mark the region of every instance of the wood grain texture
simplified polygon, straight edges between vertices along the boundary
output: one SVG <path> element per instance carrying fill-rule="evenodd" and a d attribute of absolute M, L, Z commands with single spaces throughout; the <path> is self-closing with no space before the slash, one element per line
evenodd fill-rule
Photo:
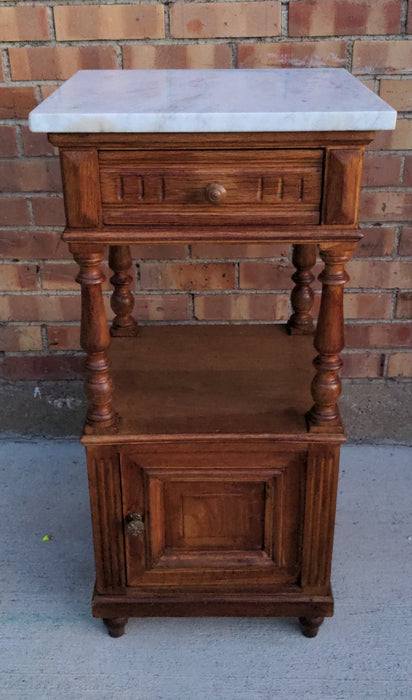
<path fill-rule="evenodd" d="M 324 150 L 290 150 L 279 149 L 263 151 L 170 151 L 163 154 L 160 163 L 157 151 L 99 151 L 101 189 L 103 208 L 103 221 L 106 225 L 165 223 L 174 224 L 207 223 L 220 225 L 238 220 L 243 224 L 258 224 L 269 220 L 275 223 L 319 224 Z M 209 188 L 213 185 L 226 194 L 216 201 L 210 198 Z"/>
<path fill-rule="evenodd" d="M 286 452 L 270 449 L 260 453 L 255 445 L 252 453 L 251 444 L 241 451 L 237 445 L 226 445 L 222 442 L 220 449 L 204 446 L 200 456 L 195 446 L 185 442 L 176 452 L 150 444 L 137 448 L 121 448 L 123 509 L 124 513 L 139 509 L 145 516 L 145 534 L 137 537 L 126 537 L 126 559 L 128 586 L 146 586 L 209 585 L 224 587 L 229 584 L 248 585 L 260 583 L 267 585 L 296 581 L 300 571 L 300 548 L 302 533 L 305 453 L 291 448 Z"/>
<path fill-rule="evenodd" d="M 114 288 L 111 299 L 111 307 L 115 314 L 110 330 L 110 334 L 115 337 L 134 337 L 138 331 L 138 326 L 131 314 L 134 307 L 134 297 L 130 289 L 132 278 L 129 273 L 132 266 L 132 260 L 129 246 L 125 245 L 123 246 L 110 246 L 109 251 L 109 265 L 115 274 L 109 279 Z"/>
<path fill-rule="evenodd" d="M 326 225 L 350 225 L 357 226 L 358 209 L 364 148 L 329 148 L 327 150 L 325 180 L 323 202 L 322 223 Z"/>
<path fill-rule="evenodd" d="M 319 353 L 314 361 L 316 374 L 312 382 L 311 388 L 314 404 L 308 415 L 310 430 L 329 430 L 342 429 L 340 415 L 337 403 L 341 392 L 341 383 L 339 374 L 342 364 L 340 353 L 344 347 L 344 330 L 343 297 L 344 285 L 349 278 L 345 270 L 345 264 L 350 258 L 353 246 L 348 245 L 320 247 L 320 255 L 324 263 L 324 268 L 319 277 L 322 284 L 322 296 L 314 343 L 315 347 Z"/>
<path fill-rule="evenodd" d="M 112 383 L 109 371 L 109 363 L 106 352 L 110 342 L 110 337 L 104 307 L 101 287 L 104 277 L 101 270 L 104 248 L 90 244 L 72 244 L 71 250 L 80 269 L 76 280 L 81 286 L 81 321 L 80 342 L 81 346 L 86 353 L 85 368 L 86 372 L 85 385 L 85 390 L 88 400 L 88 407 L 86 417 L 86 423 L 89 428 L 98 427 L 106 427 L 114 425 L 116 417 L 112 404 Z"/>
<path fill-rule="evenodd" d="M 80 266 L 79 281 L 82 288 L 82 346 L 88 355 L 86 384 L 89 406 L 82 442 L 86 444 L 96 559 L 96 589 L 93 600 L 93 615 L 103 617 L 111 635 L 120 637 L 129 616 L 170 615 L 291 615 L 299 617 L 304 635 L 314 637 L 323 619 L 334 612 L 330 578 L 340 442 L 345 440 L 338 410 L 340 354 L 343 344 L 343 286 L 347 278 L 344 266 L 361 235 L 356 225 L 363 148 L 374 138 L 374 132 L 267 134 L 52 134 L 49 141 L 61 148 L 68 225 L 64 236 Z M 114 337 L 111 349 L 101 290 L 103 243 L 111 244 L 113 335 L 135 335 L 130 286 L 130 242 L 230 242 L 294 242 L 291 332 L 301 334 L 291 339 L 283 326 L 223 326 L 143 327 L 138 338 Z M 324 262 L 321 308 L 315 337 L 316 359 L 310 412 L 313 348 L 310 333 L 315 243 Z"/>
<path fill-rule="evenodd" d="M 206 587 L 195 590 L 186 587 L 184 598 L 180 589 L 169 589 L 157 592 L 154 605 L 153 593 L 147 589 L 140 592 L 114 596 L 94 594 L 92 606 L 93 616 L 106 618 L 119 616 L 126 617 L 180 616 L 178 617 L 233 616 L 271 617 L 278 616 L 305 617 L 309 618 L 326 617 L 333 615 L 333 594 L 319 595 L 304 595 L 298 587 L 284 585 L 278 590 L 266 591 L 250 589 L 240 592 L 234 588 L 226 591 L 224 600 L 220 591 L 211 591 Z"/>
<path fill-rule="evenodd" d="M 300 243 L 345 242 L 357 242 L 364 236 L 359 229 L 301 225 L 294 226 L 244 225 L 240 223 L 236 225 L 214 226 L 181 223 L 175 226 L 147 225 L 135 224 L 131 227 L 123 226 L 105 226 L 99 229 L 82 229 L 66 228 L 63 235 L 63 240 L 67 242 L 83 242 L 91 240 L 104 244 L 163 243 L 180 243 L 209 242 L 218 243 L 241 242 L 261 243 L 270 242 Z"/>
<path fill-rule="evenodd" d="M 124 591 L 125 581 L 124 543 L 122 509 L 120 467 L 118 450 L 108 447 L 99 447 L 93 446 L 86 449 L 89 480 L 89 488 L 92 518 L 96 571 L 96 590 L 100 593 L 120 592 Z"/>
<path fill-rule="evenodd" d="M 238 434 L 302 436 L 307 439 L 305 416 L 311 405 L 310 384 L 314 374 L 312 361 L 315 354 L 312 337 L 289 337 L 284 325 L 198 325 L 194 326 L 143 326 L 137 338 L 113 338 L 108 350 L 114 387 L 113 405 L 120 418 L 116 430 L 117 439 L 121 440 L 122 436 L 201 435 L 221 436 L 230 433 Z M 109 429 L 106 434 L 108 440 L 112 439 Z"/>
<path fill-rule="evenodd" d="M 96 227 L 102 223 L 99 181 L 98 158 L 96 149 L 89 148 L 80 150 L 63 149 L 60 154 L 62 172 L 65 208 L 67 224 L 71 227 Z"/>
<path fill-rule="evenodd" d="M 305 516 L 304 529 L 302 571 L 301 584 L 303 592 L 307 593 L 312 592 L 319 594 L 326 592 L 330 589 L 330 576 L 332 557 L 339 461 L 339 447 L 325 446 L 311 446 L 309 450 L 306 483 Z"/>
<path fill-rule="evenodd" d="M 218 133 L 139 133 L 110 133 L 76 133 L 60 134 L 54 133 L 48 135 L 49 140 L 54 146 L 80 148 L 84 147 L 97 146 L 115 150 L 124 149 L 161 150 L 180 149 L 184 150 L 191 149 L 261 149 L 289 147 L 294 148 L 323 148 L 328 145 L 341 145 L 347 147 L 352 144 L 366 145 L 374 139 L 375 131 L 333 132 L 315 132 L 288 132 Z"/>
<path fill-rule="evenodd" d="M 316 262 L 316 246 L 313 244 L 294 244 L 292 261 L 297 271 L 292 276 L 295 286 L 291 294 L 291 301 L 293 312 L 288 321 L 288 330 L 291 335 L 299 335 L 312 334 L 314 329 L 313 318 L 310 313 L 314 300 L 314 296 L 311 284 L 314 280 L 314 276 L 311 271 Z"/>

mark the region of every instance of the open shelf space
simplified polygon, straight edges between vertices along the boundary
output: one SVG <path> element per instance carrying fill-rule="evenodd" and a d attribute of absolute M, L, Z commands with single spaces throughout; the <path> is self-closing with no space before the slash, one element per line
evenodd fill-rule
<path fill-rule="evenodd" d="M 292 436 L 307 434 L 305 415 L 313 403 L 310 393 L 310 385 L 314 372 L 312 361 L 316 353 L 310 336 L 289 336 L 284 325 L 204 325 L 192 326 L 141 326 L 137 338 L 113 338 L 109 354 L 114 385 L 114 406 L 120 417 L 116 432 L 119 440 L 126 436 L 141 437 L 207 435 L 213 436 L 229 434 L 257 436 L 261 435 Z"/>

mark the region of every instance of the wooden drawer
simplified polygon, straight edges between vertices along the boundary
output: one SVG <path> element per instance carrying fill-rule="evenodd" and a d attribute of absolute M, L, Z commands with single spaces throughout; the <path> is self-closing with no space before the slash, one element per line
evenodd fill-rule
<path fill-rule="evenodd" d="M 221 225 L 233 223 L 246 225 L 279 224 L 288 225 L 319 224 L 324 154 L 323 149 L 274 149 L 268 150 L 161 151 L 99 151 L 99 160 L 103 223 L 107 225 L 163 225 L 183 225 L 188 224 Z"/>

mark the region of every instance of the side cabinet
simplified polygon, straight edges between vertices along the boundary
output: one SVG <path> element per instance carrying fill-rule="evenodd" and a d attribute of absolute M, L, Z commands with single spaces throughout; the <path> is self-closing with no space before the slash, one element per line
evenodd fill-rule
<path fill-rule="evenodd" d="M 230 594 L 258 600 L 261 595 L 265 605 L 254 614 L 273 614 L 273 605 L 279 595 L 310 593 L 328 596 L 339 448 L 284 445 L 278 447 L 250 443 L 243 445 L 206 445 L 198 452 L 188 445 L 135 445 L 87 447 L 97 575 L 95 593 L 105 596 L 134 596 L 134 605 L 155 603 L 160 596 L 173 593 L 175 605 L 170 600 L 170 614 L 191 595 L 193 602 L 202 605 L 203 614 L 207 614 L 207 601 L 225 594 L 226 614 L 231 614 Z"/>

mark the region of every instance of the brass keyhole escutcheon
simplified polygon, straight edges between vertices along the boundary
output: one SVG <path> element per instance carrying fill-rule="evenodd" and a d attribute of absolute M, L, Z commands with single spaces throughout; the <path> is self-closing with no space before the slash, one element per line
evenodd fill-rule
<path fill-rule="evenodd" d="M 222 203 L 226 198 L 227 192 L 224 186 L 216 182 L 212 182 L 206 186 L 205 191 L 206 197 L 211 204 L 217 205 Z"/>
<path fill-rule="evenodd" d="M 144 533 L 145 528 L 144 519 L 144 515 L 141 513 L 129 513 L 126 517 L 126 525 L 125 529 L 127 534 L 133 536 L 138 536 Z"/>

